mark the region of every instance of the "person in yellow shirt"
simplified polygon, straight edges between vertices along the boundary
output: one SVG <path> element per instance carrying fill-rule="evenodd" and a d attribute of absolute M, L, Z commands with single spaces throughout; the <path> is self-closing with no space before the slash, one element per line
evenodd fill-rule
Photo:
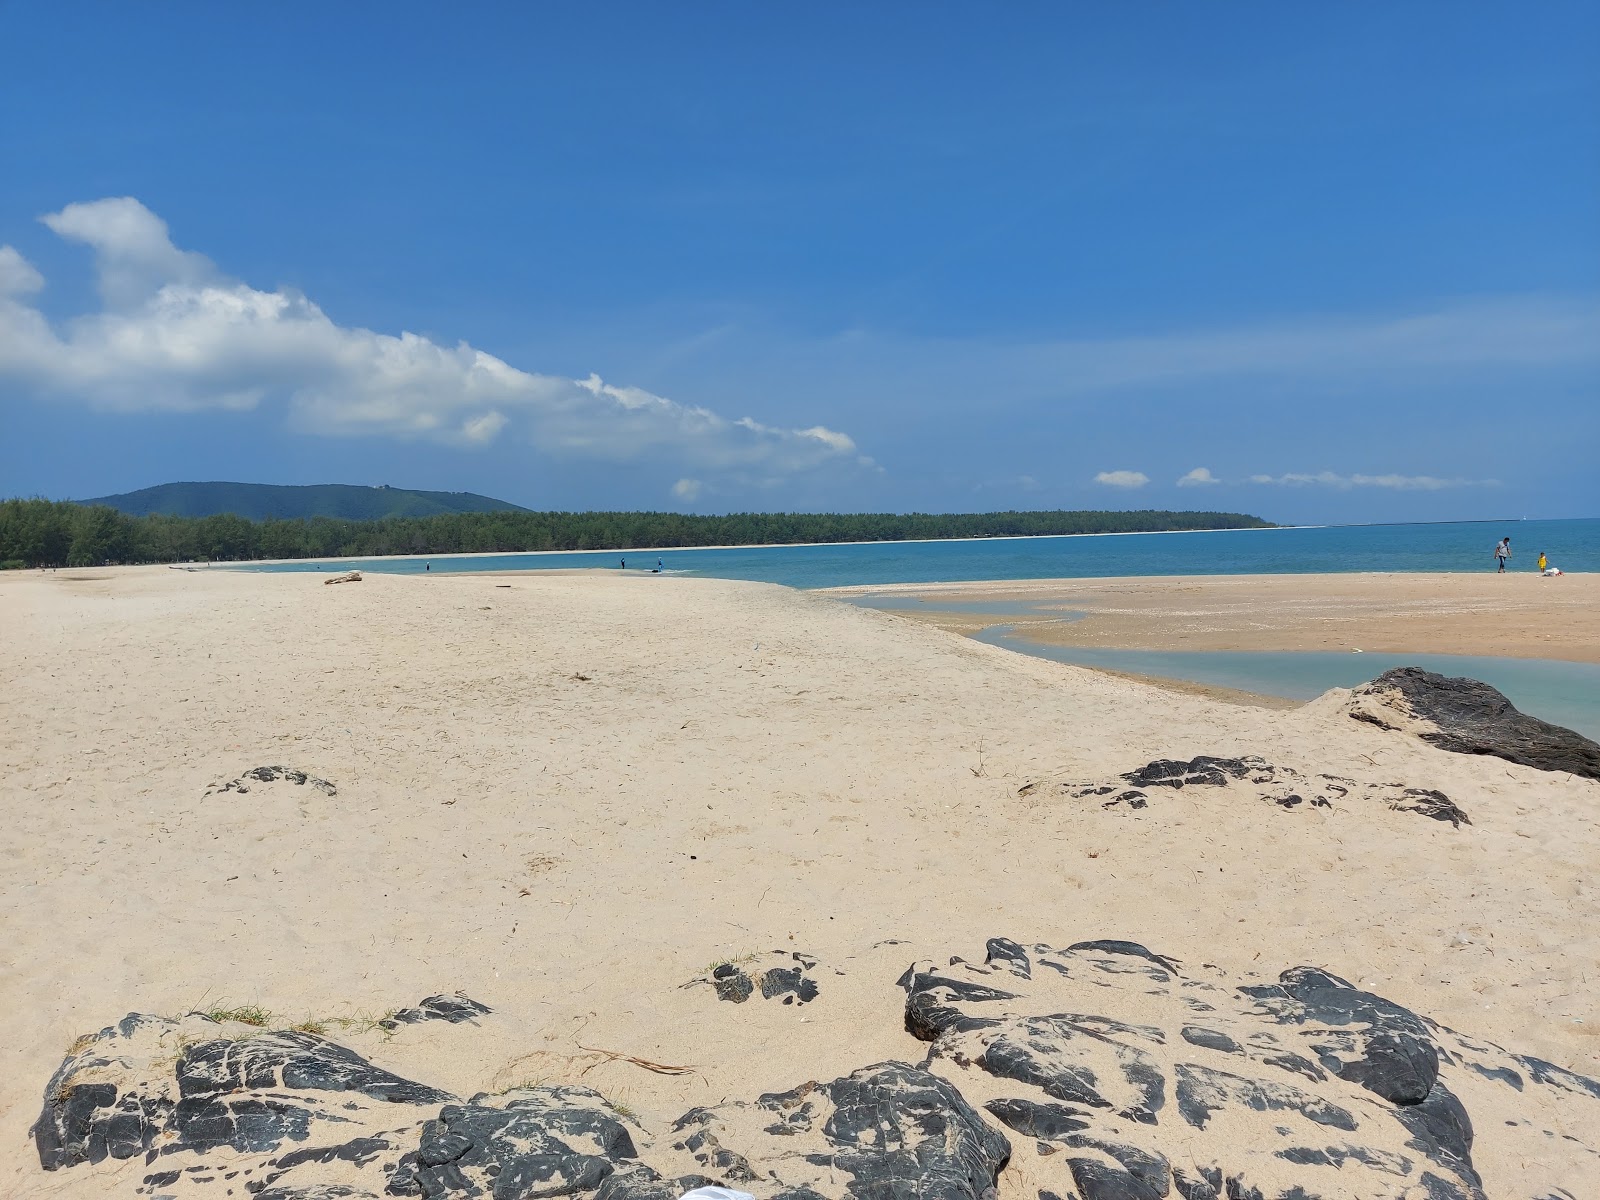
<path fill-rule="evenodd" d="M 1540 573 L 1544 572 L 1548 565 L 1545 552 L 1541 551 L 1537 561 L 1537 569 Z"/>

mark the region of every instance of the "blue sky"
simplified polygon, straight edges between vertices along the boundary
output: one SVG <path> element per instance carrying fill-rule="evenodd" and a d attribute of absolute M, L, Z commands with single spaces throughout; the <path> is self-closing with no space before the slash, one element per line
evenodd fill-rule
<path fill-rule="evenodd" d="M 1593 4 L 841 5 L 85 5 L 0 2 L 0 493 L 84 497 L 178 479 L 376 483 L 475 491 L 542 508 L 974 510 L 1069 507 L 1226 508 L 1294 522 L 1600 515 L 1600 12 Z"/>

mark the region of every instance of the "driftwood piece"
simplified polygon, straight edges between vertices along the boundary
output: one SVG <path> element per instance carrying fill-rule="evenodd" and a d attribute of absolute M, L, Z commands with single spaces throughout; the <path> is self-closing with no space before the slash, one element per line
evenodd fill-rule
<path fill-rule="evenodd" d="M 323 580 L 325 584 L 334 584 L 346 582 L 356 582 L 361 581 L 362 577 L 360 571 L 353 571 Z"/>

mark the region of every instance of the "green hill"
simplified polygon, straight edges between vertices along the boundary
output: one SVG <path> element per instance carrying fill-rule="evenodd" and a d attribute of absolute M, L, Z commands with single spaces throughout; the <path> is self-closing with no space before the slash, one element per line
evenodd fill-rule
<path fill-rule="evenodd" d="M 158 514 L 186 517 L 202 517 L 230 513 L 252 520 L 327 517 L 348 520 L 374 520 L 393 517 L 425 517 L 456 513 L 521 512 L 528 510 L 507 502 L 467 492 L 445 492 L 335 484 L 297 486 L 222 482 L 183 482 L 159 485 L 128 493 L 78 501 L 85 505 L 104 505 L 136 517 Z"/>

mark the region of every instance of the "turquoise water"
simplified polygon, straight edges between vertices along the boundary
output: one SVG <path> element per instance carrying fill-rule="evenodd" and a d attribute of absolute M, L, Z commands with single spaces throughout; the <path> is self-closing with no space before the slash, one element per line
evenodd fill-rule
<path fill-rule="evenodd" d="M 1212 685 L 1303 700 L 1312 698 L 1332 687 L 1354 687 L 1396 666 L 1417 666 L 1440 674 L 1478 679 L 1502 691 L 1520 710 L 1600 740 L 1600 665 L 1554 661 L 1452 655 L 1309 652 L 1221 652 L 1139 651 L 1045 645 L 1017 635 L 1009 626 L 996 626 L 976 635 L 976 640 L 1056 661 Z"/>
<path fill-rule="evenodd" d="M 1540 549 L 1547 552 L 1552 563 L 1568 571 L 1600 571 L 1600 519 L 1217 531 L 1103 536 L 712 549 L 661 549 L 458 557 L 354 559 L 337 562 L 245 565 L 241 569 L 280 571 L 359 570 L 402 573 L 469 572 L 536 569 L 615 568 L 624 556 L 637 568 L 653 568 L 660 557 L 668 573 L 755 580 L 805 588 L 894 583 L 1125 576 L 1391 572 L 1494 571 L 1493 547 L 1502 535 L 1513 537 L 1513 570 L 1531 572 Z"/>

